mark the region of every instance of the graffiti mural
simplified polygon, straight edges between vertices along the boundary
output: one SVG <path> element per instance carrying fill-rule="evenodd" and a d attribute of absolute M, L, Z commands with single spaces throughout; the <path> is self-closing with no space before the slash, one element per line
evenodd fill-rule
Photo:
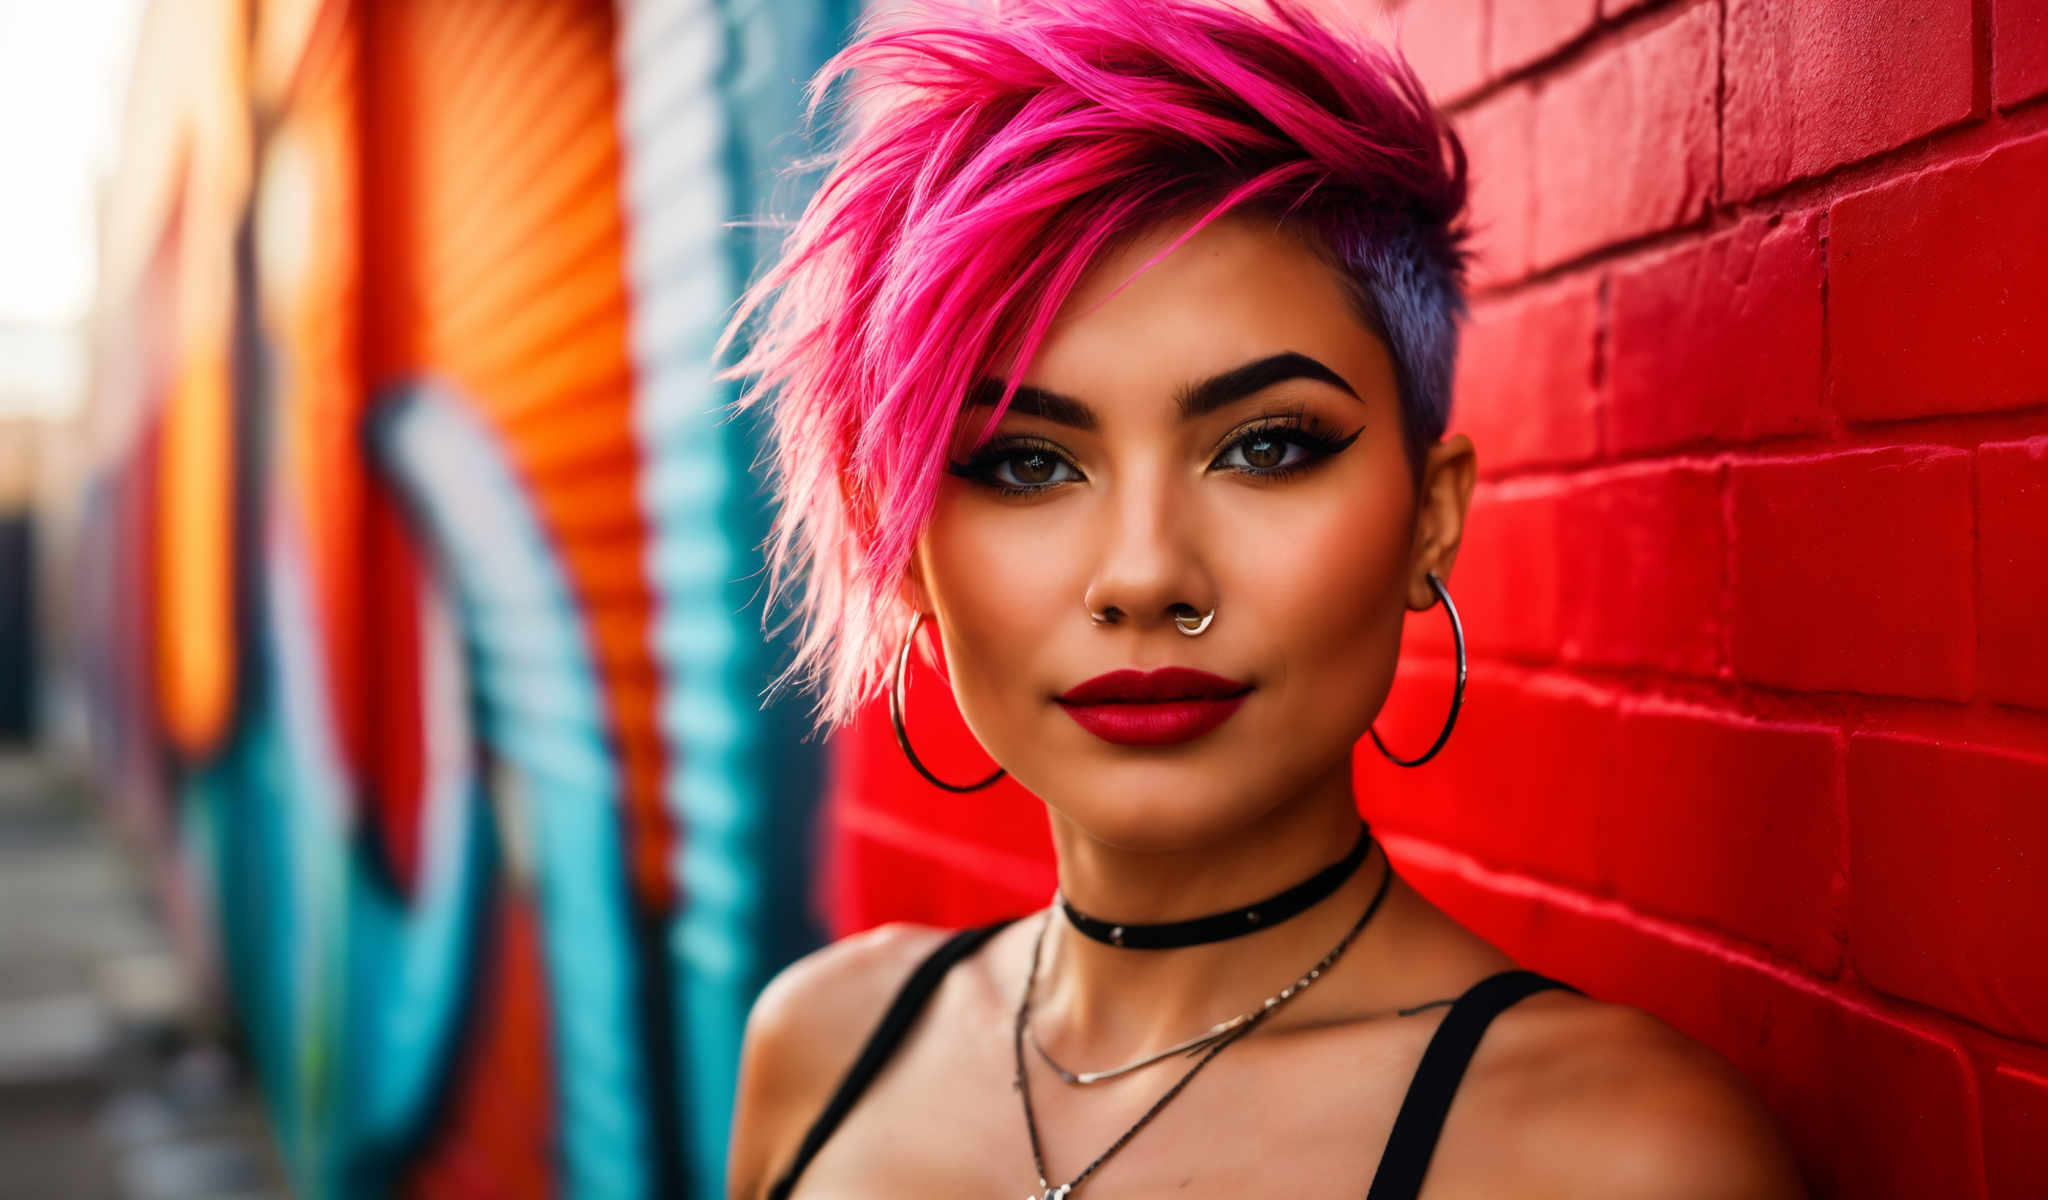
<path fill-rule="evenodd" d="M 775 970 L 823 936 L 810 896 L 823 747 L 806 741 L 802 701 L 762 702 L 784 647 L 765 637 L 757 549 L 773 516 L 753 467 L 761 442 L 708 361 L 716 327 L 766 247 L 734 218 L 798 200 L 780 169 L 797 148 L 798 85 L 846 34 L 851 3 L 693 0 L 271 0 L 150 6 L 113 204 L 93 419 L 91 663 L 103 792 L 156 849 L 165 904 L 186 914 L 187 950 L 243 1033 L 297 1185 L 309 1195 L 717 1195 L 740 1035 L 752 997 Z"/>

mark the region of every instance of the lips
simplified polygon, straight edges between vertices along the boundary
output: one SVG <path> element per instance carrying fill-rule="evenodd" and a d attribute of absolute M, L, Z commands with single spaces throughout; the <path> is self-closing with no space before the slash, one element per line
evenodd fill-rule
<path fill-rule="evenodd" d="M 1063 693 L 1058 699 L 1070 703 L 1090 704 L 1124 702 L 1149 702 L 1189 699 L 1219 699 L 1239 695 L 1249 690 L 1249 685 L 1210 673 L 1183 667 L 1166 667 L 1149 672 L 1126 669 L 1108 673 L 1092 678 Z"/>
<path fill-rule="evenodd" d="M 1170 667 L 1148 672 L 1123 669 L 1092 678 L 1057 697 L 1065 711 L 1085 729 L 1109 742 L 1122 745 L 1168 745 L 1190 740 L 1212 730 L 1233 714 L 1252 688 L 1248 684 L 1189 668 Z"/>

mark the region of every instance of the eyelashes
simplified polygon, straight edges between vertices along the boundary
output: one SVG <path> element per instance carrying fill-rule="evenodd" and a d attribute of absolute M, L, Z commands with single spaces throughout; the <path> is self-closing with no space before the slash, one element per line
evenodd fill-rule
<path fill-rule="evenodd" d="M 1292 412 L 1265 417 L 1236 432 L 1217 454 L 1210 467 L 1262 480 L 1278 480 L 1315 468 L 1353 443 L 1364 432 L 1364 426 L 1344 436 L 1300 408 Z M 995 438 L 964 462 L 948 462 L 947 472 L 1005 496 L 1033 495 L 1085 479 L 1058 444 L 1041 437 L 1013 436 Z"/>
<path fill-rule="evenodd" d="M 1022 495 L 1045 491 L 1064 483 L 1082 478 L 1078 472 L 1060 451 L 1050 443 L 1028 438 L 997 438 L 964 463 L 948 464 L 948 472 L 1005 495 Z M 1026 472 L 1046 470 L 1068 472 L 1067 478 L 1006 481 L 1001 477 L 1005 469 L 1029 462 Z"/>

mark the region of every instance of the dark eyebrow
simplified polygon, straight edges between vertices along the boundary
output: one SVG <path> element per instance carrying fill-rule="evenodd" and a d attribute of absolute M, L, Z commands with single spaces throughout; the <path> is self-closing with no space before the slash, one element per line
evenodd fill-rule
<path fill-rule="evenodd" d="M 1061 393 L 1026 385 L 1018 385 L 1007 411 L 1038 417 L 1056 423 L 1091 432 L 1099 427 L 1094 411 L 1083 402 Z M 969 393 L 968 406 L 993 408 L 1001 397 L 1005 381 L 993 379 L 982 379 L 975 383 Z"/>
<path fill-rule="evenodd" d="M 1267 356 L 1210 377 L 1181 390 L 1175 397 L 1180 420 L 1198 418 L 1282 381 L 1296 377 L 1325 382 L 1357 398 L 1357 393 L 1337 372 L 1310 356 L 1290 351 Z M 1011 410 L 1086 431 L 1097 430 L 1099 423 L 1093 410 L 1086 403 L 1065 394 L 1021 384 L 1012 399 Z M 967 405 L 993 407 L 1003 392 L 1003 380 L 981 379 L 971 388 Z"/>
<path fill-rule="evenodd" d="M 1178 394 L 1177 402 L 1181 418 L 1187 420 L 1212 412 L 1230 403 L 1287 379 L 1306 378 L 1330 384 L 1356 399 L 1358 394 L 1341 376 L 1328 366 L 1302 353 L 1289 351 L 1258 359 L 1204 380 Z"/>

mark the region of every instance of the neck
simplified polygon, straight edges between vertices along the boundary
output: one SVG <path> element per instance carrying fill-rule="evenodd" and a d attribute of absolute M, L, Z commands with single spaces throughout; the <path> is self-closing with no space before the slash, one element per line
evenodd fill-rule
<path fill-rule="evenodd" d="M 1256 1006 L 1320 959 L 1358 918 L 1388 868 L 1376 844 L 1357 871 L 1330 896 L 1279 924 L 1234 938 L 1176 949 L 1142 950 L 1107 945 L 1082 936 L 1055 908 L 1033 1001 L 1033 1027 L 1050 1048 L 1067 1053 L 1076 1069 L 1103 1067 L 1169 1046 Z M 1301 882 L 1344 856 L 1356 842 L 1359 823 L 1348 764 L 1301 798 L 1202 844 L 1165 851 L 1130 851 L 1095 840 L 1055 812 L 1052 820 L 1061 891 L 1075 907 L 1092 916 L 1129 925 L 1179 921 L 1252 904 Z M 1355 942 L 1346 960 L 1361 954 Z"/>

